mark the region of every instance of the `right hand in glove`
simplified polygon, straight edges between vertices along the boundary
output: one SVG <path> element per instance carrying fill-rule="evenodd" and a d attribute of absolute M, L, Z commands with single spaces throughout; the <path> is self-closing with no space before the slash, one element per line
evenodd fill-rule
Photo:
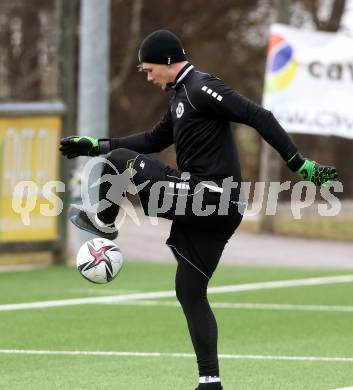
<path fill-rule="evenodd" d="M 59 150 L 61 151 L 61 153 L 69 159 L 75 158 L 79 156 L 98 156 L 100 153 L 99 143 L 99 139 L 87 136 L 70 136 L 61 139 Z"/>

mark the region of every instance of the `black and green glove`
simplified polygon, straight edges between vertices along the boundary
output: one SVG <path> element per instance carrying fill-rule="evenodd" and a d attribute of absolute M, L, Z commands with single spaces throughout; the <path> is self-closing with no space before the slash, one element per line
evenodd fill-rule
<path fill-rule="evenodd" d="M 304 180 L 310 181 L 319 187 L 327 185 L 338 177 L 336 168 L 332 166 L 327 166 L 319 164 L 309 159 L 304 158 L 298 153 L 290 159 L 287 163 L 288 167 L 293 171 L 294 171 Z"/>
<path fill-rule="evenodd" d="M 70 136 L 61 139 L 59 150 L 61 151 L 61 153 L 69 159 L 75 158 L 79 156 L 96 156 L 107 153 L 109 150 L 109 139 L 100 139 L 87 136 Z"/>

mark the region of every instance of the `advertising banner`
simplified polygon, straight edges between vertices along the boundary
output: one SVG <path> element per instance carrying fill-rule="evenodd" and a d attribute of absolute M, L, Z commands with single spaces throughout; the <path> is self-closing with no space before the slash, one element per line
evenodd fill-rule
<path fill-rule="evenodd" d="M 286 131 L 298 133 L 306 133 L 322 135 L 334 135 L 353 139 L 353 38 L 340 33 L 333 33 L 302 30 L 280 24 L 274 24 L 271 29 L 266 71 L 263 105 L 274 114 Z"/>
<path fill-rule="evenodd" d="M 58 146 L 61 129 L 61 116 L 42 116 L 0 117 L 0 173 L 1 177 L 0 186 L 0 242 L 19 242 L 57 240 L 58 231 L 56 211 L 61 201 L 56 194 L 54 181 L 59 181 Z"/>

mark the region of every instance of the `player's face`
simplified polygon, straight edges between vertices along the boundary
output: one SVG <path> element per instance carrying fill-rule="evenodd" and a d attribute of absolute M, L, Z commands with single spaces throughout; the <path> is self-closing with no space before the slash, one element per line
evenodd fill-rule
<path fill-rule="evenodd" d="M 139 70 L 143 72 L 147 73 L 147 81 L 151 82 L 156 85 L 160 87 L 163 91 L 167 89 L 167 83 L 172 82 L 171 77 L 169 73 L 169 69 L 168 65 L 160 64 L 143 63 L 139 65 Z"/>

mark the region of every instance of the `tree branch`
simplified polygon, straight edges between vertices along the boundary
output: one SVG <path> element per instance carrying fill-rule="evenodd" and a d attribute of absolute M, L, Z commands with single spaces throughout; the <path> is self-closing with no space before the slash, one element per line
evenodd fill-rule
<path fill-rule="evenodd" d="M 125 81 L 129 73 L 130 68 L 134 58 L 138 41 L 140 34 L 141 21 L 141 17 L 143 5 L 143 0 L 134 0 L 132 7 L 132 11 L 130 29 L 130 39 L 127 46 L 125 55 L 122 62 L 120 73 L 111 80 L 110 87 L 110 93 L 114 92 L 120 88 Z"/>
<path fill-rule="evenodd" d="M 331 12 L 329 18 L 325 21 L 320 20 L 318 15 L 319 13 L 319 5 L 320 0 L 314 0 L 316 1 L 308 0 L 303 1 L 305 6 L 309 11 L 312 15 L 313 21 L 318 31 L 323 31 L 334 32 L 338 31 L 345 8 L 346 0 L 334 0 L 332 6 Z"/>

